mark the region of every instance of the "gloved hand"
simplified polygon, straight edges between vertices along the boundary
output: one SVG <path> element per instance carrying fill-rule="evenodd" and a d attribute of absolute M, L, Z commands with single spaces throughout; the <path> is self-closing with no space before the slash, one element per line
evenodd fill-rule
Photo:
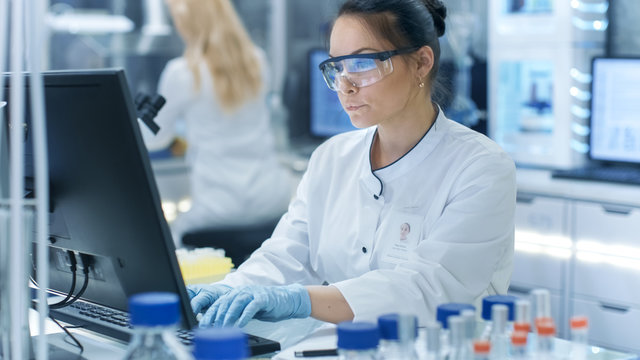
<path fill-rule="evenodd" d="M 249 285 L 234 289 L 218 299 L 207 311 L 200 321 L 200 327 L 208 326 L 212 324 L 217 327 L 236 325 L 243 328 L 252 318 L 268 321 L 277 321 L 292 318 L 305 318 L 311 315 L 311 303 L 308 291 L 302 285 L 295 284 L 286 286 L 271 286 Z"/>
<path fill-rule="evenodd" d="M 208 309 L 222 296 L 232 290 L 230 286 L 219 284 L 199 284 L 195 285 L 187 285 L 187 292 L 190 299 L 190 303 L 195 315 Z"/>

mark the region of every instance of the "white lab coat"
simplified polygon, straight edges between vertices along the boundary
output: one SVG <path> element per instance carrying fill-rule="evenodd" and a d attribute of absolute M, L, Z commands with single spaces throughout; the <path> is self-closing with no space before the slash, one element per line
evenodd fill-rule
<path fill-rule="evenodd" d="M 339 289 L 355 314 L 355 320 L 373 320 L 385 312 L 411 312 L 418 316 L 421 324 L 434 320 L 435 306 L 448 302 L 478 303 L 487 294 L 505 294 L 510 281 L 514 241 L 514 216 L 516 192 L 514 163 L 503 150 L 486 137 L 448 119 L 440 112 L 435 123 L 419 143 L 401 159 L 382 169 L 371 172 L 369 151 L 376 128 L 371 128 L 338 135 L 321 145 L 314 153 L 287 213 L 283 216 L 274 233 L 237 271 L 228 275 L 222 282 L 232 286 L 250 283 L 279 285 L 292 283 L 311 284 L 329 283 Z M 411 224 L 411 239 L 399 240 L 401 227 L 404 222 Z"/>
<path fill-rule="evenodd" d="M 184 231 L 206 227 L 249 224 L 277 218 L 286 212 L 292 194 L 293 180 L 289 171 L 279 164 L 270 123 L 269 109 L 266 102 L 265 90 L 268 86 L 268 72 L 265 57 L 261 50 L 257 50 L 263 71 L 264 86 L 257 97 L 229 113 L 223 111 L 215 93 L 209 70 L 204 62 L 200 67 L 200 90 L 195 90 L 192 74 L 185 59 L 181 57 L 171 60 L 163 70 L 157 91 L 166 98 L 166 104 L 158 114 L 156 121 L 162 130 L 155 136 L 143 125 L 142 132 L 149 150 L 165 149 L 176 135 L 176 122 L 182 118 L 186 126 L 186 138 L 188 145 L 186 157 L 191 169 L 190 181 L 192 200 L 192 209 L 177 219 L 172 227 L 177 242 Z"/>

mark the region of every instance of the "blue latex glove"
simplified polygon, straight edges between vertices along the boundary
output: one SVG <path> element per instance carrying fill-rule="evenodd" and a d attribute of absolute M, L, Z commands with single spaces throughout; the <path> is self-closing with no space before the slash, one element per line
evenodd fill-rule
<path fill-rule="evenodd" d="M 200 321 L 200 327 L 208 326 L 212 324 L 217 327 L 236 325 L 243 328 L 252 318 L 268 321 L 277 321 L 292 318 L 305 318 L 311 315 L 311 303 L 308 291 L 302 285 L 295 284 L 286 286 L 270 286 L 250 285 L 234 289 L 218 299 L 207 311 Z"/>
<path fill-rule="evenodd" d="M 226 285 L 218 284 L 199 284 L 195 285 L 187 285 L 187 292 L 190 299 L 190 303 L 195 315 L 205 311 L 208 309 L 222 296 L 232 290 L 232 288 Z"/>

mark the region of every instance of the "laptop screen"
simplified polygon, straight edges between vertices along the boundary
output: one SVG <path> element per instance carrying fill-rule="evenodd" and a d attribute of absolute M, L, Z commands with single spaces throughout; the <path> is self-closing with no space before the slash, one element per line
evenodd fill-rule
<path fill-rule="evenodd" d="M 634 163 L 640 164 L 640 58 L 596 58 L 593 63 L 592 72 L 593 76 L 592 91 L 591 116 L 590 157 L 595 160 Z"/>
<path fill-rule="evenodd" d="M 329 89 L 318 67 L 321 62 L 330 57 L 324 49 L 312 49 L 309 53 L 309 81 L 310 87 L 309 91 L 310 101 L 310 133 L 312 137 L 326 138 L 344 132 L 356 129 L 352 124 L 348 116 L 344 111 L 341 105 L 336 92 Z"/>

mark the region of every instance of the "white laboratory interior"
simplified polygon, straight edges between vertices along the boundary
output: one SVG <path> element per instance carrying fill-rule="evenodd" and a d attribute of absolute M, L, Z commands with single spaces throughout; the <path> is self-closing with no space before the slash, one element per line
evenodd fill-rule
<path fill-rule="evenodd" d="M 408 163 L 421 144 L 385 166 L 370 168 L 368 174 L 343 175 L 361 165 L 350 157 L 357 142 L 340 141 L 363 128 L 343 87 L 332 92 L 328 66 L 344 66 L 355 53 L 362 55 L 359 66 L 396 60 L 396 54 L 374 60 L 365 51 L 346 52 L 334 30 L 344 28 L 344 14 L 336 19 L 345 2 L 368 6 L 365 0 L 52 0 L 0 1 L 0 359 L 117 358 L 140 359 L 132 349 L 153 310 L 138 316 L 133 312 L 159 300 L 134 297 L 142 293 L 178 294 L 155 318 L 187 329 L 174 337 L 185 344 L 184 359 L 238 359 L 256 356 L 293 360 L 307 350 L 332 350 L 324 356 L 369 358 L 366 352 L 354 355 L 341 337 L 370 330 L 319 317 L 313 292 L 291 282 L 341 291 L 355 321 L 369 320 L 354 303 L 365 301 L 327 266 L 343 266 L 355 279 L 364 256 L 372 270 L 405 272 L 401 261 L 379 266 L 378 230 L 386 227 L 375 211 L 400 190 L 384 186 L 396 161 Z M 438 281 L 460 282 L 445 256 L 418 280 L 452 303 L 470 303 L 476 331 L 488 324 L 497 334 L 500 316 L 485 315 L 483 295 L 504 295 L 496 303 L 511 301 L 503 335 L 507 344 L 489 334 L 490 359 L 518 359 L 516 338 L 518 317 L 532 323 L 525 352 L 541 354 L 547 324 L 537 319 L 552 318 L 555 347 L 545 359 L 636 359 L 640 353 L 640 8 L 639 0 L 402 0 L 397 3 L 423 4 L 433 16 L 435 3 L 446 6 L 445 33 L 439 37 L 438 86 L 431 93 L 437 120 L 424 136 L 445 126 L 443 120 L 488 137 L 515 166 L 510 229 L 505 290 L 477 291 L 468 299 Z M 207 308 L 229 306 L 213 300 L 197 318 L 191 309 L 199 291 L 217 290 L 222 301 L 244 279 L 264 279 L 294 299 L 300 287 L 311 302 L 303 319 L 252 320 L 239 332 L 250 334 L 249 351 L 229 357 L 207 357 L 204 345 L 193 351 L 193 329 L 208 316 Z M 415 352 L 388 354 L 385 318 L 377 321 L 375 357 L 392 359 L 474 359 L 485 347 L 470 334 L 465 355 L 458 353 L 455 335 L 458 318 L 440 324 L 448 331 L 433 330 L 441 315 L 437 298 L 424 291 L 415 295 L 430 311 L 414 314 L 415 324 L 401 314 L 394 323 L 399 350 L 407 341 L 406 326 L 416 327 Z M 426 216 L 399 222 L 400 240 L 430 241 L 431 227 L 442 226 L 471 238 L 486 231 L 432 221 Z M 315 239 L 339 233 L 344 225 L 344 236 L 371 237 L 353 240 L 353 252 L 329 261 L 314 253 L 343 252 L 345 245 Z M 471 274 L 491 260 L 481 247 L 467 252 L 468 267 L 460 273 Z M 396 243 L 387 255 L 411 262 L 422 247 Z M 410 304 L 414 301 L 383 287 L 368 302 L 385 301 Z M 334 204 L 356 204 L 356 212 L 304 207 L 328 203 L 340 191 L 347 194 Z M 376 87 L 342 74 L 354 91 Z M 371 129 L 371 155 L 383 125 L 376 123 Z M 488 167 L 477 175 L 498 178 L 499 167 Z M 430 357 L 433 336 L 439 337 L 438 357 Z M 307 257 L 308 264 L 284 264 L 288 258 Z M 196 335 L 196 340 L 213 344 L 215 334 Z M 354 235 L 350 220 L 370 229 Z M 311 267 L 307 274 L 295 275 L 294 265 Z M 495 204 L 488 203 L 478 211 L 491 215 Z M 395 1 L 370 0 L 371 8 Z M 287 246 L 275 243 L 284 236 L 293 239 Z M 381 209 L 381 219 L 398 208 Z M 441 199 L 435 190 L 427 206 Z M 311 217 L 335 220 L 319 225 Z M 586 350 L 576 353 L 576 343 L 582 341 Z M 346 58 L 327 64 L 325 60 L 342 55 Z M 316 177 L 326 177 L 328 191 Z M 454 310 L 463 320 L 465 307 Z M 475 208 L 456 216 L 473 216 Z M 490 218 L 483 226 L 500 226 Z M 377 32 L 364 32 L 375 41 Z"/>

